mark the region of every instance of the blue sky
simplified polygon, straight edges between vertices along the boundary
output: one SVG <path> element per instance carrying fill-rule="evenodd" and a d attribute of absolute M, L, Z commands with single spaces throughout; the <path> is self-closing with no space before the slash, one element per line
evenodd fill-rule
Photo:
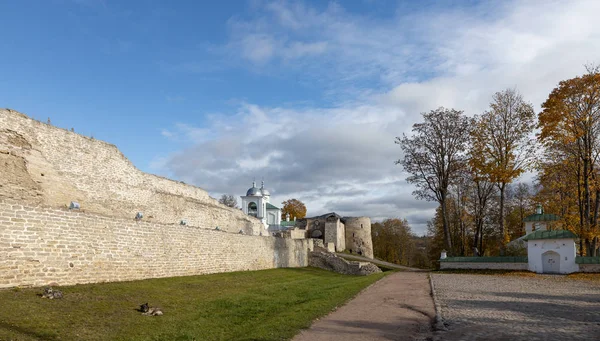
<path fill-rule="evenodd" d="M 600 10 L 598 1 L 337 1 L 196 1 L 26 0 L 1 2 L 3 52 L 0 56 L 0 107 L 7 107 L 44 121 L 50 116 L 52 124 L 113 143 L 140 169 L 195 184 L 217 196 L 222 193 L 243 194 L 253 179 L 264 177 L 276 203 L 294 197 L 306 202 L 312 215 L 334 210 L 344 215 L 368 215 L 374 218 L 407 217 L 415 230 L 422 232 L 436 205 L 414 200 L 401 169 L 393 162 L 402 156 L 393 139 L 419 120 L 419 113 L 441 106 L 454 107 L 472 115 L 485 110 L 493 93 L 514 86 L 537 108 L 557 82 L 584 72 L 583 64 L 598 61 L 600 41 L 595 15 Z"/>

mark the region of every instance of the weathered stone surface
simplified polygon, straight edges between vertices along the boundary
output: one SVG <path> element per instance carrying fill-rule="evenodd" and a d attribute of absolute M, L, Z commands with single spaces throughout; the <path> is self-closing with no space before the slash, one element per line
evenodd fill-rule
<path fill-rule="evenodd" d="M 600 264 L 578 264 L 579 266 L 579 271 L 582 272 L 600 273 Z"/>
<path fill-rule="evenodd" d="M 80 283 L 119 281 L 161 277 L 184 276 L 223 272 L 266 269 L 280 267 L 303 267 L 308 265 L 308 239 L 298 240 L 244 235 L 177 224 L 161 224 L 44 207 L 23 206 L 0 200 L 0 215 L 8 217 L 7 221 L 0 221 L 0 288 L 19 286 L 40 286 L 49 284 L 70 285 Z"/>
<path fill-rule="evenodd" d="M 0 109 L 0 189 L 0 198 L 8 198 L 35 206 L 44 205 L 56 208 L 68 206 L 71 201 L 80 202 L 82 211 L 129 219 L 133 219 L 138 211 L 144 214 L 144 221 L 167 224 L 171 224 L 186 220 L 187 225 L 214 229 L 217 225 L 223 230 L 237 233 L 242 228 L 245 234 L 259 235 L 264 227 L 258 219 L 244 215 L 240 210 L 221 205 L 203 189 L 143 172 L 137 169 L 114 145 L 34 120 L 13 110 Z"/>
<path fill-rule="evenodd" d="M 320 251 L 309 252 L 309 266 L 316 267 L 335 272 L 344 274 L 357 275 L 367 275 L 380 272 L 382 271 L 374 264 L 366 262 L 348 261 L 339 257 L 331 253 Z"/>

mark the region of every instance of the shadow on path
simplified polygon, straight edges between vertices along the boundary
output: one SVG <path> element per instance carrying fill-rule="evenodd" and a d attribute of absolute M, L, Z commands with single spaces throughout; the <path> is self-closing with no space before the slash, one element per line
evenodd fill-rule
<path fill-rule="evenodd" d="M 389 340 L 424 340 L 430 333 L 435 311 L 430 292 L 430 287 L 427 272 L 398 272 L 387 276 L 366 289 L 352 300 L 327 316 L 315 321 L 309 329 L 301 331 L 292 341 L 353 341 L 362 340 L 366 341 Z"/>

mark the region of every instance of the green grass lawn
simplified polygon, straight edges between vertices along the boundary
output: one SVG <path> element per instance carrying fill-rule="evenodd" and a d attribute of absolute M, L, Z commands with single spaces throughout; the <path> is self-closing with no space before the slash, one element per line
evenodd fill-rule
<path fill-rule="evenodd" d="M 380 274 L 368 276 L 349 276 L 312 268 L 296 268 L 157 279 L 127 282 L 92 284 L 61 287 L 65 298 L 58 300 L 43 299 L 37 295 L 43 292 L 41 288 L 14 289 L 0 290 L 0 340 L 273 340 L 291 339 L 300 329 L 309 327 L 313 319 L 324 315 L 354 296 L 361 290 L 384 276 Z M 163 309 L 164 316 L 143 316 L 136 309 L 145 302 Z"/>

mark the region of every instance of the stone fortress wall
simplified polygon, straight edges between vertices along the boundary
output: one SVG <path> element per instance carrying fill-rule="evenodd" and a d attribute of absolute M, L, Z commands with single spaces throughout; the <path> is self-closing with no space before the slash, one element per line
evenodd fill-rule
<path fill-rule="evenodd" d="M 150 278 L 197 275 L 222 272 L 269 269 L 279 267 L 308 267 L 308 239 L 299 240 L 245 235 L 176 224 L 168 225 L 41 206 L 29 206 L 7 200 L 0 200 L 0 288 L 21 286 L 66 285 L 87 283 L 135 280 Z"/>
<path fill-rule="evenodd" d="M 13 110 L 0 109 L 0 169 L 5 176 L 0 177 L 0 197 L 13 198 L 32 204 L 41 204 L 53 207 L 64 207 L 72 201 L 80 202 L 82 211 L 123 218 L 134 218 L 137 212 L 142 212 L 146 221 L 167 224 L 179 223 L 183 219 L 191 226 L 214 229 L 217 225 L 223 230 L 236 233 L 243 229 L 246 234 L 258 235 L 263 227 L 259 220 L 243 214 L 242 210 L 230 208 L 220 204 L 203 189 L 143 172 L 137 169 L 114 145 L 78 134 L 37 121 Z"/>
<path fill-rule="evenodd" d="M 115 146 L 31 119 L 15 111 L 0 108 L 0 287 L 43 285 L 54 283 L 58 285 L 204 274 L 220 272 L 267 269 L 277 267 L 302 267 L 308 265 L 308 241 L 258 236 L 264 227 L 258 219 L 244 215 L 242 211 L 221 205 L 200 188 L 141 172 L 131 164 Z M 70 201 L 80 202 L 81 210 L 68 210 Z M 144 217 L 140 222 L 134 219 L 137 212 L 143 212 Z M 186 220 L 188 225 L 180 225 L 180 220 Z"/>

